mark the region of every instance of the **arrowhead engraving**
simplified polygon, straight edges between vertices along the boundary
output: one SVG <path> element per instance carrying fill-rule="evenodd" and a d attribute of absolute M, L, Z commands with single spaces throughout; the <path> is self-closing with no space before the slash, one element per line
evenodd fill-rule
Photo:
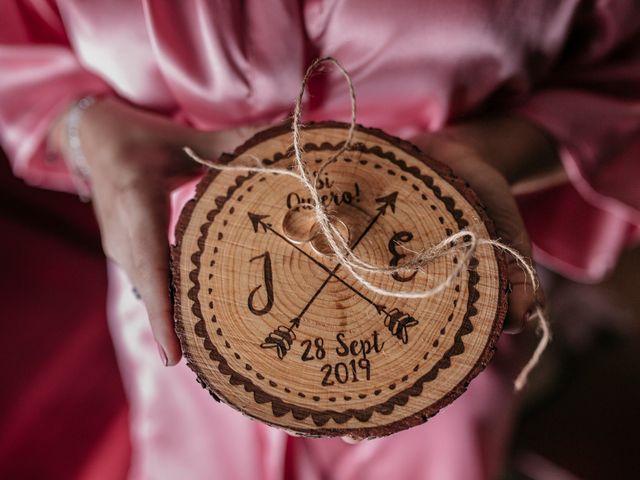
<path fill-rule="evenodd" d="M 262 226 L 264 230 L 264 232 L 266 232 L 268 227 L 272 226 L 262 220 L 266 218 L 270 215 L 261 215 L 248 212 L 248 215 L 251 221 L 253 228 L 256 233 L 258 232 L 258 226 Z"/>
<path fill-rule="evenodd" d="M 290 321 L 290 325 L 291 324 L 293 328 L 298 328 L 300 324 L 300 319 L 298 316 Z"/>
<path fill-rule="evenodd" d="M 392 213 L 395 213 L 395 209 L 398 192 L 395 192 L 383 197 L 376 198 L 375 201 L 382 204 L 376 209 L 380 214 L 385 215 L 388 207 L 392 208 L 391 209 Z"/>

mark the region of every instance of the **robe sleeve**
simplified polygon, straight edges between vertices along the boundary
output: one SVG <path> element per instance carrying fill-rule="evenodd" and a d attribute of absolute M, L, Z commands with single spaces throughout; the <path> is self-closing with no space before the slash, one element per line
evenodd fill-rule
<path fill-rule="evenodd" d="M 100 78 L 83 68 L 75 54 L 65 32 L 63 21 L 53 1 L 37 1 L 15 0 L 0 3 L 0 142 L 11 163 L 14 173 L 30 184 L 58 190 L 73 192 L 75 188 L 70 174 L 63 160 L 47 155 L 46 140 L 51 125 L 75 100 L 85 95 L 109 92 L 109 87 Z"/>
<path fill-rule="evenodd" d="M 640 223 L 640 3 L 635 0 L 589 2 L 590 8 L 578 12 L 563 55 L 547 77 L 534 93 L 516 112 L 543 127 L 557 140 L 561 159 L 570 181 L 564 189 L 555 188 L 556 201 L 540 220 L 540 224 L 528 223 L 539 257 L 569 276 L 582 280 L 598 280 L 614 266 L 619 253 L 630 243 L 637 241 Z M 576 208 L 576 202 L 581 202 L 582 208 Z M 531 203 L 540 206 L 536 200 Z"/>

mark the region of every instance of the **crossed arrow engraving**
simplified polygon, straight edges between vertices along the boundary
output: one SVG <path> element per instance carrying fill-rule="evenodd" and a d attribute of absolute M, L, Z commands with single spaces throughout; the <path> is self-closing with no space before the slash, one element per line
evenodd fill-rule
<path fill-rule="evenodd" d="M 385 316 L 384 324 L 394 336 L 406 344 L 408 340 L 408 329 L 419 323 L 414 317 L 395 308 L 390 310 L 383 305 L 376 303 L 367 296 L 337 275 L 337 271 L 341 268 L 342 264 L 337 264 L 332 270 L 321 262 L 290 241 L 283 235 L 274 229 L 272 225 L 266 221 L 269 216 L 252 213 L 248 213 L 249 218 L 256 233 L 262 228 L 265 233 L 272 233 L 324 270 L 328 275 L 320 286 L 314 293 L 297 316 L 290 320 L 289 325 L 280 325 L 267 336 L 261 346 L 263 348 L 274 348 L 280 360 L 284 358 L 295 340 L 295 331 L 299 326 L 305 314 L 333 277 L 377 310 L 377 314 Z M 350 248 L 354 250 L 380 218 L 390 210 L 394 214 L 398 192 L 394 192 L 386 196 L 377 198 L 376 202 L 380 204 L 375 215 Z"/>

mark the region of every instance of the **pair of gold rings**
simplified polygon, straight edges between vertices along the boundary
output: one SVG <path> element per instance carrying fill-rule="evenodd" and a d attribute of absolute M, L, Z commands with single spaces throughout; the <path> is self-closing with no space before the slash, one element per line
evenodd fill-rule
<path fill-rule="evenodd" d="M 284 236 L 291 242 L 298 245 L 309 243 L 315 253 L 325 256 L 335 254 L 316 220 L 312 205 L 301 205 L 289 210 L 283 219 L 282 227 Z M 329 213 L 328 216 L 331 225 L 336 228 L 339 233 L 346 243 L 350 245 L 350 231 L 347 225 L 333 213 Z"/>

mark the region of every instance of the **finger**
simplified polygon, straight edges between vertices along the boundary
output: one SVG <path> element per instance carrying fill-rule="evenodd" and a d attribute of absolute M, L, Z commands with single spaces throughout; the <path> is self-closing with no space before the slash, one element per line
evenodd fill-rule
<path fill-rule="evenodd" d="M 344 436 L 340 438 L 346 443 L 352 445 L 356 445 L 363 441 L 362 440 L 362 439 L 350 436 Z"/>
<path fill-rule="evenodd" d="M 189 178 L 202 173 L 202 165 L 195 161 L 183 151 L 187 146 L 205 159 L 217 162 L 222 154 L 232 152 L 259 131 L 258 127 L 245 127 L 234 129 L 211 132 L 206 132 L 187 127 L 182 127 L 171 132 L 170 145 L 173 152 L 170 161 L 165 164 L 164 172 L 171 181 L 168 185 L 170 189 L 177 187 Z"/>
<path fill-rule="evenodd" d="M 504 252 L 507 263 L 508 286 L 510 290 L 508 300 L 509 305 L 504 329 L 505 333 L 520 333 L 535 309 L 537 292 L 536 288 L 537 278 L 531 278 L 530 272 L 533 268 L 531 261 L 531 246 L 524 223 L 518 212 L 516 203 L 512 198 L 504 199 L 504 206 L 491 213 L 496 225 L 501 242 L 511 247 L 521 256 L 521 261 L 508 252 Z M 525 266 L 522 261 L 527 262 Z"/>
<path fill-rule="evenodd" d="M 131 255 L 130 275 L 145 305 L 154 337 L 158 345 L 160 354 L 165 365 L 174 365 L 180 360 L 181 352 L 179 341 L 175 333 L 173 319 L 173 311 L 169 294 L 169 276 L 167 231 L 168 227 L 168 202 L 165 194 L 161 190 L 151 191 L 141 189 L 128 195 L 129 205 L 127 222 Z"/>
<path fill-rule="evenodd" d="M 519 333 L 523 330 L 531 315 L 535 304 L 535 296 L 532 285 L 529 278 L 520 265 L 513 259 L 509 259 L 508 264 L 509 264 L 508 271 L 509 283 L 511 291 L 508 298 L 509 305 L 504 328 L 504 333 L 514 334 Z"/>
<path fill-rule="evenodd" d="M 183 137 L 184 146 L 188 146 L 192 148 L 202 156 L 210 160 L 217 160 L 222 153 L 232 153 L 236 148 L 244 143 L 263 128 L 262 126 L 248 126 L 239 128 L 209 132 L 203 132 L 192 129 Z"/>

